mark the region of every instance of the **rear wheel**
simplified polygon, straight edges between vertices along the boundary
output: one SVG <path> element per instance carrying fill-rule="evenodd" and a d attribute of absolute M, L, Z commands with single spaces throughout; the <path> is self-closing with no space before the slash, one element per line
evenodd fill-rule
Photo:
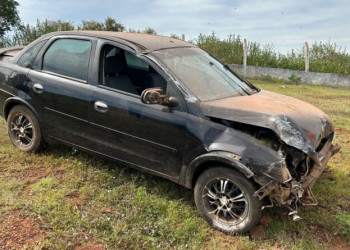
<path fill-rule="evenodd" d="M 21 150 L 26 152 L 33 153 L 38 151 L 44 145 L 43 140 L 38 120 L 32 111 L 28 108 L 22 105 L 18 105 L 11 109 L 7 121 L 8 133 L 12 144 Z"/>
<path fill-rule="evenodd" d="M 235 170 L 223 167 L 216 167 L 204 171 L 197 180 L 194 193 L 196 205 L 203 217 L 215 228 L 226 233 L 235 234 L 243 234 L 249 232 L 258 222 L 261 216 L 261 210 L 262 204 L 257 197 L 252 196 L 256 190 L 255 186 L 245 177 L 236 171 Z"/>

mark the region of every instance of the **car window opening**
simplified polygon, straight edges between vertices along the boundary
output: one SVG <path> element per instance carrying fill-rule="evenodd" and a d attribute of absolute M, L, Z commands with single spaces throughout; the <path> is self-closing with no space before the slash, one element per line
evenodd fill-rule
<path fill-rule="evenodd" d="M 142 91 L 148 88 L 161 87 L 166 94 L 167 88 L 167 82 L 156 70 L 144 61 L 132 53 L 117 47 L 109 45 L 105 45 L 102 50 L 100 61 L 100 84 L 107 87 L 137 95 L 141 95 Z"/>

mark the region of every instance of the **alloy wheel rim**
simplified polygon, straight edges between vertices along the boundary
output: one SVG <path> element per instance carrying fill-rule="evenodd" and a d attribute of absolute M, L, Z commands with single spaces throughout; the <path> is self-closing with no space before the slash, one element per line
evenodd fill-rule
<path fill-rule="evenodd" d="M 21 113 L 19 113 L 14 116 L 11 122 L 11 132 L 15 140 L 15 144 L 19 146 L 26 147 L 27 147 L 32 143 L 33 137 L 33 128 L 31 120 L 25 115 Z"/>
<path fill-rule="evenodd" d="M 234 224 L 238 224 L 243 221 L 246 217 L 248 212 L 249 206 L 246 195 L 242 189 L 236 184 L 230 180 L 226 178 L 218 178 L 209 182 L 205 187 L 203 193 L 203 200 L 208 214 L 215 219 L 227 223 Z"/>

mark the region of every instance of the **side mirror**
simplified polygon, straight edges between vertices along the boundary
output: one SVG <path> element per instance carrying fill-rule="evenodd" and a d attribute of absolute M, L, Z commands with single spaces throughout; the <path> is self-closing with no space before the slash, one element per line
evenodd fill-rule
<path fill-rule="evenodd" d="M 165 98 L 161 104 L 161 105 L 166 106 L 170 108 L 177 107 L 175 106 L 179 105 L 179 103 L 176 97 L 167 97 L 169 98 Z"/>
<path fill-rule="evenodd" d="M 159 104 L 164 97 L 162 88 L 150 88 L 144 90 L 141 95 L 141 101 L 146 104 Z"/>
<path fill-rule="evenodd" d="M 176 97 L 166 97 L 163 93 L 163 89 L 161 88 L 150 88 L 144 90 L 141 95 L 141 101 L 146 104 L 159 104 L 163 106 L 168 106 L 166 107 L 172 108 L 178 105 L 179 103 Z"/>

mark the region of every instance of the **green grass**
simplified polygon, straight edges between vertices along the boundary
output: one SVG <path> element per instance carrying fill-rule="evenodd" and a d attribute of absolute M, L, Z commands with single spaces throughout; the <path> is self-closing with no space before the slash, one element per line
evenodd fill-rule
<path fill-rule="evenodd" d="M 315 207 L 300 208 L 300 214 L 304 219 L 298 222 L 293 222 L 287 211 L 280 208 L 265 209 L 265 215 L 272 218 L 272 223 L 262 226 L 267 235 L 265 240 L 252 241 L 246 236 L 228 236 L 211 229 L 199 215 L 194 204 L 192 191 L 166 180 L 146 174 L 86 153 L 72 154 L 70 149 L 64 146 L 52 145 L 43 153 L 31 155 L 20 152 L 11 145 L 7 136 L 5 120 L 0 119 L 0 226 L 8 221 L 14 213 L 20 211 L 23 218 L 32 217 L 39 223 L 35 225 L 44 235 L 34 246 L 52 249 L 72 249 L 77 246 L 87 246 L 102 244 L 106 249 L 135 248 L 213 249 L 228 248 L 249 249 L 282 247 L 286 249 L 321 249 L 336 246 L 350 246 L 350 177 L 350 90 L 315 86 L 293 85 L 277 82 L 271 83 L 260 81 L 253 81 L 261 88 L 292 96 L 311 103 L 323 110 L 334 120 L 336 129 L 336 141 L 343 146 L 342 151 L 330 160 L 329 167 L 316 184 L 314 190 L 320 205 Z"/>

